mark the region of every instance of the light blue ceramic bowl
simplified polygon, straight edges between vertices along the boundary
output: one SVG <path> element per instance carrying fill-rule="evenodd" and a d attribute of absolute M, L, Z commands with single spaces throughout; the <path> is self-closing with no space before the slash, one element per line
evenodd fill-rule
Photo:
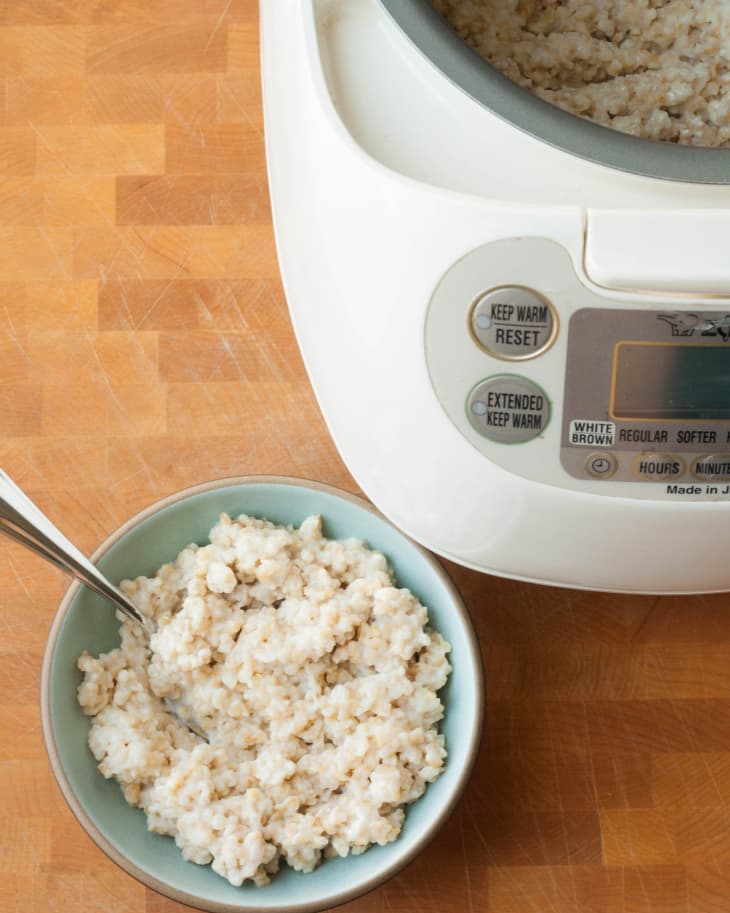
<path fill-rule="evenodd" d="M 212 911 L 316 911 L 343 903 L 379 885 L 408 863 L 432 838 L 453 809 L 465 785 L 478 750 L 483 716 L 483 679 L 479 649 L 469 617 L 459 595 L 437 562 L 362 500 L 327 486 L 283 477 L 248 477 L 223 480 L 191 488 L 158 502 L 129 521 L 99 548 L 93 558 L 113 581 L 154 571 L 192 541 L 202 543 L 221 512 L 250 514 L 297 526 L 309 514 L 321 513 L 328 537 L 359 537 L 388 556 L 400 584 L 411 589 L 429 609 L 432 623 L 452 645 L 452 675 L 442 694 L 446 710 L 442 726 L 450 756 L 444 772 L 409 809 L 401 836 L 388 846 L 372 848 L 362 855 L 328 861 L 307 876 L 284 867 L 266 887 L 234 887 L 207 867 L 185 862 L 172 839 L 148 832 L 144 813 L 127 805 L 116 782 L 103 779 L 86 744 L 89 724 L 76 702 L 76 690 L 81 678 L 74 663 L 83 648 L 95 655 L 118 644 L 114 611 L 100 597 L 74 583 L 65 595 L 51 628 L 43 664 L 41 698 L 43 730 L 51 764 L 64 796 L 84 829 L 108 856 L 139 881 L 183 903 Z"/>

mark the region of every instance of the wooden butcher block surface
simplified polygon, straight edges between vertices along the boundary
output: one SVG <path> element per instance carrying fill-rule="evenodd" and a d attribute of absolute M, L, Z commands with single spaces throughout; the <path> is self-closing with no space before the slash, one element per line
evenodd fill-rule
<path fill-rule="evenodd" d="M 254 0 L 0 0 L 0 463 L 83 548 L 91 550 L 124 520 L 161 496 L 202 480 L 247 473 L 282 473 L 317 479 L 357 491 L 325 429 L 295 344 L 279 279 L 267 193 L 258 66 L 258 12 Z M 465 798 L 448 825 L 422 856 L 384 887 L 342 909 L 361 913 L 727 913 L 730 909 L 730 603 L 727 596 L 664 598 L 588 594 L 510 582 L 450 567 L 479 629 L 488 678 L 488 715 L 482 751 Z M 98 850 L 68 811 L 52 778 L 41 737 L 38 697 L 41 658 L 51 617 L 67 584 L 63 576 L 5 540 L 0 551 L 0 907 L 3 913 L 177 913 L 185 908 L 136 883 Z"/>

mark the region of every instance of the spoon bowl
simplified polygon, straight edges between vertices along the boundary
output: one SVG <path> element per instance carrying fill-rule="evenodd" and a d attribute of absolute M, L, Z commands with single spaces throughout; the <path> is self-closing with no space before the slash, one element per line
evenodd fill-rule
<path fill-rule="evenodd" d="M 443 772 L 407 810 L 403 830 L 397 840 L 358 855 L 330 859 L 307 875 L 284 866 L 263 888 L 249 883 L 236 887 L 207 867 L 186 862 L 172 838 L 150 832 L 144 812 L 127 804 L 117 783 L 103 778 L 87 745 L 90 723 L 78 704 L 77 691 L 81 678 L 75 660 L 84 649 L 93 655 L 114 649 L 119 643 L 118 627 L 112 614 L 99 611 L 100 598 L 87 588 L 74 584 L 63 599 L 50 630 L 44 657 L 41 687 L 41 714 L 44 737 L 53 772 L 73 813 L 97 845 L 132 876 L 181 903 L 216 913 L 311 913 L 345 903 L 385 882 L 416 856 L 437 833 L 454 808 L 466 784 L 479 749 L 484 705 L 483 677 L 478 643 L 464 603 L 437 561 L 358 497 L 319 483 L 274 476 L 252 476 L 206 483 L 164 498 L 124 524 L 94 553 L 94 559 L 112 580 L 153 573 L 191 543 L 204 544 L 222 512 L 235 516 L 244 514 L 298 527 L 308 515 L 321 515 L 326 536 L 333 539 L 359 538 L 386 556 L 400 585 L 408 588 L 427 607 L 431 624 L 451 645 L 452 674 L 439 695 L 445 708 L 440 728 L 447 742 L 448 758 Z"/>

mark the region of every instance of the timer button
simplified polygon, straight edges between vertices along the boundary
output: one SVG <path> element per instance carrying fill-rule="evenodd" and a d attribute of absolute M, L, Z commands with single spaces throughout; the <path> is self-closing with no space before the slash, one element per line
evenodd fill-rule
<path fill-rule="evenodd" d="M 586 461 L 585 466 L 586 472 L 591 476 L 597 479 L 607 479 L 614 475 L 617 469 L 618 465 L 616 458 L 611 452 L 597 452 L 590 455 Z"/>
<path fill-rule="evenodd" d="M 557 315 L 551 303 L 536 291 L 518 286 L 503 286 L 485 292 L 476 299 L 469 313 L 469 325 L 472 336 L 478 345 L 490 355 L 507 361 L 519 361 L 535 357 L 546 351 L 552 344 L 557 334 L 558 324 Z"/>
<path fill-rule="evenodd" d="M 685 474 L 686 468 L 684 461 L 676 455 L 659 453 L 645 453 L 639 455 L 631 466 L 636 477 L 644 481 L 665 481 L 680 478 Z"/>
<path fill-rule="evenodd" d="M 702 456 L 695 460 L 692 466 L 692 474 L 696 479 L 707 482 L 714 481 L 725 481 L 730 480 L 730 453 L 705 456 Z"/>

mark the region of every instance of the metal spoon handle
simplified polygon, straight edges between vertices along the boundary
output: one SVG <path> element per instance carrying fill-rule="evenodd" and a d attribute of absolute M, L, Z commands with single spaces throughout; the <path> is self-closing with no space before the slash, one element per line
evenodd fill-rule
<path fill-rule="evenodd" d="M 20 543 L 82 582 L 88 587 L 113 603 L 128 617 L 146 629 L 146 621 L 129 599 L 116 587 L 108 581 L 86 556 L 63 535 L 15 483 L 0 468 L 0 532 Z"/>

